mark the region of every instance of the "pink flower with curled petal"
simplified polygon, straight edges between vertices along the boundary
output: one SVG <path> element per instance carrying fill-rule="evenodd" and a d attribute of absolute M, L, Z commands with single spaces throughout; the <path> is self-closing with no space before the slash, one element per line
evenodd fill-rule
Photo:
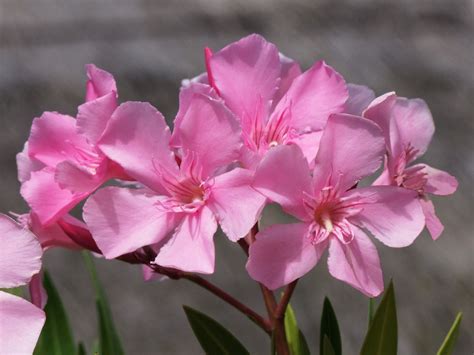
<path fill-rule="evenodd" d="M 42 250 L 40 245 L 32 233 L 5 215 L 0 214 L 0 288 L 11 288 L 26 284 L 40 271 Z M 5 354 L 32 354 L 45 321 L 45 314 L 41 309 L 20 297 L 12 295 L 6 292 L 0 291 L 0 353 Z"/>
<path fill-rule="evenodd" d="M 432 116 L 425 102 L 420 99 L 409 99 L 398 97 L 393 93 L 388 93 L 374 100 L 364 112 L 365 117 L 377 123 L 383 131 L 387 147 L 387 157 L 384 171 L 373 185 L 389 185 L 403 187 L 417 192 L 419 201 L 423 209 L 427 229 L 435 241 L 445 228 L 435 213 L 434 205 L 429 198 L 428 194 L 441 195 L 450 195 L 456 191 L 458 184 L 457 179 L 446 172 L 431 167 L 425 164 L 409 165 L 426 152 L 435 130 Z"/>
<path fill-rule="evenodd" d="M 370 297 L 376 296 L 383 291 L 383 281 L 378 254 L 375 247 L 362 229 L 369 230 L 378 240 L 391 247 L 402 247 L 411 244 L 423 228 L 423 213 L 417 201 L 415 192 L 397 187 L 385 186 L 352 188 L 363 178 L 375 172 L 382 162 L 384 151 L 384 140 L 379 128 L 369 120 L 346 114 L 335 114 L 330 117 L 323 133 L 312 176 L 308 164 L 299 147 L 293 145 L 274 148 L 263 158 L 256 170 L 253 186 L 272 201 L 279 203 L 286 212 L 299 219 L 299 223 L 272 226 L 258 233 L 255 242 L 251 244 L 247 269 L 251 277 L 272 289 L 285 285 L 302 276 L 314 267 L 325 250 L 329 248 L 328 267 L 332 276 L 346 282 Z"/>
<path fill-rule="evenodd" d="M 97 143 L 117 105 L 117 89 L 112 75 L 92 65 L 87 65 L 87 71 L 88 79 L 86 97 L 87 102 L 79 106 L 77 118 L 72 117 L 54 112 L 46 112 L 40 117 L 34 119 L 28 141 L 23 151 L 17 155 L 18 174 L 21 185 L 21 193 L 38 219 L 41 225 L 46 226 L 52 224 L 111 177 L 123 177 L 122 169 L 107 158 L 97 147 Z"/>
<path fill-rule="evenodd" d="M 253 34 L 229 45 L 223 49 L 213 54 L 210 49 L 206 49 L 207 80 L 202 75 L 186 83 L 188 90 L 208 84 L 213 88 L 212 97 L 221 97 L 229 109 L 236 115 L 242 126 L 243 145 L 240 159 L 244 167 L 253 169 L 266 152 L 273 146 L 295 143 L 301 147 L 309 162 L 314 159 L 322 131 L 330 114 L 343 111 L 348 95 L 344 80 L 336 71 L 322 61 L 318 61 L 306 72 L 302 73 L 298 63 L 280 54 L 276 46 L 268 42 L 261 36 Z"/>
<path fill-rule="evenodd" d="M 120 106 L 113 115 L 104 135 L 99 142 L 100 149 L 109 157 L 121 165 L 127 173 L 147 188 L 139 189 L 108 187 L 100 190 L 88 199 L 84 207 L 84 218 L 98 246 L 106 258 L 113 258 L 148 245 L 160 245 L 155 262 L 160 265 L 192 272 L 212 273 L 214 269 L 214 250 L 213 237 L 219 223 L 229 239 L 235 241 L 245 235 L 256 221 L 266 199 L 250 187 L 252 172 L 239 168 L 229 171 L 227 166 L 238 159 L 240 144 L 240 128 L 235 118 L 222 102 L 198 93 L 194 93 L 180 102 L 180 124 L 176 126 L 173 136 L 180 154 L 177 160 L 169 145 L 171 135 L 162 115 L 148 103 L 127 103 Z"/>

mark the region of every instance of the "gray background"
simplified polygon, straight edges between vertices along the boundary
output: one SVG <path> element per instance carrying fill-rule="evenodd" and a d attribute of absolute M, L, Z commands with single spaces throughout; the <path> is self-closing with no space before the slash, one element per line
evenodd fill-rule
<path fill-rule="evenodd" d="M 474 348 L 471 332 L 474 328 L 473 231 L 473 177 L 474 173 L 473 138 L 473 9 L 470 1 L 359 0 L 355 1 L 264 0 L 152 1 L 108 1 L 0 0 L 0 197 L 0 211 L 25 211 L 16 180 L 15 157 L 28 135 L 31 119 L 47 109 L 74 114 L 84 95 L 84 64 L 92 62 L 112 72 L 118 80 L 120 99 L 150 101 L 171 120 L 177 110 L 177 90 L 181 79 L 203 71 L 202 48 L 207 45 L 215 49 L 252 32 L 258 32 L 277 44 L 284 53 L 301 61 L 305 68 L 321 57 L 337 68 L 349 82 L 364 83 L 374 88 L 378 94 L 393 90 L 404 96 L 425 98 L 431 108 L 437 125 L 437 132 L 424 161 L 458 176 L 460 187 L 455 196 L 436 200 L 437 211 L 446 228 L 443 236 L 435 244 L 425 232 L 409 249 L 388 249 L 377 243 L 387 281 L 391 276 L 395 282 L 399 312 L 400 354 L 434 354 L 458 309 L 465 312 L 457 353 L 470 355 Z M 100 275 L 104 281 L 125 347 L 128 354 L 180 354 L 201 353 L 179 306 L 187 304 L 207 312 L 230 328 L 254 354 L 266 354 L 269 345 L 262 332 L 241 315 L 186 281 L 142 283 L 139 269 L 119 262 L 99 262 Z M 313 349 L 317 344 L 321 306 L 325 294 L 330 297 L 338 315 L 347 354 L 357 354 L 366 326 L 366 299 L 351 288 L 329 277 L 324 261 L 298 285 L 293 302 L 302 327 Z M 62 250 L 52 250 L 45 257 L 45 263 L 62 293 L 77 337 L 90 345 L 97 334 L 92 290 L 79 254 Z M 245 259 L 238 247 L 218 235 L 217 273 L 211 279 L 260 311 L 264 310 L 257 287 L 248 278 L 243 267 Z"/>

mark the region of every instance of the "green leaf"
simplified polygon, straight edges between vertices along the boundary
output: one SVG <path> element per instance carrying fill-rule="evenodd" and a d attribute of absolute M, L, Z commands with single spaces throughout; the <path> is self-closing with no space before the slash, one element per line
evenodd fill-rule
<path fill-rule="evenodd" d="M 460 324 L 462 319 L 462 314 L 463 313 L 459 312 L 456 317 L 450 329 L 439 350 L 438 349 L 437 355 L 449 355 L 451 354 L 456 341 L 458 336 Z"/>
<path fill-rule="evenodd" d="M 22 286 L 18 286 L 20 287 L 8 288 L 1 288 L 0 291 L 2 291 L 16 296 L 23 297 L 24 295 L 24 287 Z"/>
<path fill-rule="evenodd" d="M 76 347 L 69 323 L 67 317 L 65 310 L 59 295 L 48 273 L 45 270 L 43 283 L 48 299 L 44 310 L 46 314 L 46 321 L 34 352 L 35 355 L 51 355 L 76 354 Z"/>
<path fill-rule="evenodd" d="M 375 299 L 373 298 L 369 298 L 368 313 L 368 326 L 370 329 L 370 326 L 373 320 L 375 311 Z"/>
<path fill-rule="evenodd" d="M 325 353 L 324 340 L 325 336 L 327 337 L 332 347 L 334 355 L 341 355 L 342 353 L 341 337 L 340 335 L 339 328 L 336 316 L 330 301 L 326 296 L 324 300 L 322 315 L 321 317 L 320 334 L 320 355 L 329 355 Z"/>
<path fill-rule="evenodd" d="M 285 314 L 284 323 L 285 327 L 285 331 L 291 355 L 309 355 L 310 353 L 306 340 L 303 334 L 298 327 L 296 318 L 293 310 L 290 304 L 288 304 Z"/>
<path fill-rule="evenodd" d="M 330 341 L 327 335 L 324 335 L 323 342 L 323 348 L 324 354 L 329 355 L 335 355 L 335 352 L 333 346 L 332 346 Z"/>
<path fill-rule="evenodd" d="M 391 281 L 389 286 L 385 293 L 375 314 L 364 341 L 361 352 L 361 355 L 397 355 L 397 321 L 395 297 L 393 284 Z"/>
<path fill-rule="evenodd" d="M 105 292 L 100 283 L 95 266 L 94 262 L 89 252 L 83 252 L 84 260 L 91 277 L 96 293 L 96 302 L 99 325 L 99 353 L 106 355 L 108 354 L 119 355 L 125 354 L 121 345 L 120 338 L 116 330 L 106 296 Z"/>
<path fill-rule="evenodd" d="M 78 345 L 77 351 L 77 355 L 87 355 L 87 353 L 85 349 L 84 345 L 81 341 Z"/>
<path fill-rule="evenodd" d="M 237 355 L 246 354 L 250 354 L 241 343 L 231 333 L 215 320 L 206 315 L 187 306 L 183 306 L 185 313 L 194 333 L 206 354 L 233 354 Z"/>

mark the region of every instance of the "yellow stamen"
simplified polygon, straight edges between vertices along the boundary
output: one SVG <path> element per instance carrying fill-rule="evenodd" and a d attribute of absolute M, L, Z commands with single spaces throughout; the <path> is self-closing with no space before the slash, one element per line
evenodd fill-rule
<path fill-rule="evenodd" d="M 334 228 L 331 220 L 329 214 L 325 212 L 321 216 L 321 220 L 323 224 L 325 229 L 330 233 L 332 232 Z"/>

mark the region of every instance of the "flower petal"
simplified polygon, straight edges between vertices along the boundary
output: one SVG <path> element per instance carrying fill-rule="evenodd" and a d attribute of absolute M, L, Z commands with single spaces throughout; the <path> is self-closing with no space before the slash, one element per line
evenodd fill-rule
<path fill-rule="evenodd" d="M 85 169 L 68 161 L 64 161 L 57 165 L 55 171 L 55 180 L 60 187 L 60 188 L 69 190 L 73 193 L 91 193 L 109 179 L 106 170 L 107 162 L 104 161 L 98 169 L 96 174 L 85 171 Z"/>
<path fill-rule="evenodd" d="M 426 174 L 426 183 L 424 187 L 424 192 L 442 196 L 447 195 L 453 194 L 457 190 L 458 184 L 457 180 L 455 177 L 444 171 L 437 169 L 425 164 L 418 164 L 411 167 L 415 168 L 419 166 L 423 166 L 422 172 Z"/>
<path fill-rule="evenodd" d="M 195 272 L 205 274 L 210 274 L 214 272 L 215 256 L 213 237 L 217 229 L 217 223 L 211 210 L 204 205 L 197 213 L 186 215 L 171 238 L 160 250 L 155 260 L 158 265 L 177 269 L 188 272 Z"/>
<path fill-rule="evenodd" d="M 306 133 L 299 135 L 291 140 L 291 142 L 299 146 L 307 160 L 307 161 L 311 168 L 314 163 L 315 158 L 319 149 L 320 142 L 322 137 L 323 131 L 312 132 Z"/>
<path fill-rule="evenodd" d="M 267 287 L 273 290 L 288 284 L 293 281 L 303 276 L 313 268 L 317 263 L 327 246 L 327 243 L 322 243 L 315 246 L 307 236 L 309 225 L 302 223 L 296 223 L 294 224 L 279 224 L 273 225 L 260 232 L 256 235 L 256 241 L 250 245 L 249 253 L 249 257 L 246 268 L 250 275 L 253 279 L 262 283 Z"/>
<path fill-rule="evenodd" d="M 419 200 L 424 213 L 426 226 L 433 240 L 437 240 L 444 230 L 444 226 L 437 216 L 432 201 L 426 198 L 422 198 Z"/>
<path fill-rule="evenodd" d="M 37 307 L 43 309 L 47 302 L 48 296 L 46 291 L 43 286 L 43 280 L 42 272 L 41 272 L 34 275 L 28 285 L 31 302 L 33 304 Z"/>
<path fill-rule="evenodd" d="M 86 93 L 86 101 L 91 101 L 106 95 L 112 92 L 117 93 L 117 89 L 114 77 L 108 72 L 99 68 L 93 64 L 86 64 L 86 70 L 88 78 Z"/>
<path fill-rule="evenodd" d="M 281 53 L 279 53 L 280 62 L 281 66 L 280 81 L 278 85 L 278 89 L 274 96 L 272 105 L 275 106 L 289 89 L 292 83 L 302 72 L 300 67 L 298 63 L 292 59 L 287 57 Z"/>
<path fill-rule="evenodd" d="M 28 141 L 28 146 L 29 156 L 38 160 L 46 165 L 54 167 L 57 164 L 65 160 L 76 159 L 79 150 L 89 151 L 90 147 L 85 138 L 76 132 L 76 120 L 72 117 L 53 112 L 45 112 L 42 116 L 33 120 L 30 135 Z"/>
<path fill-rule="evenodd" d="M 180 147 L 184 152 L 189 151 L 195 152 L 199 158 L 203 168 L 203 177 L 211 176 L 218 168 L 222 168 L 234 161 L 238 159 L 241 142 L 241 133 L 239 125 L 233 115 L 225 106 L 222 102 L 201 94 L 196 93 L 190 100 L 188 108 L 178 126 L 174 128 L 173 137 L 179 136 Z"/>
<path fill-rule="evenodd" d="M 308 216 L 305 208 L 303 202 L 304 193 L 311 193 L 311 179 L 308 164 L 303 154 L 298 146 L 294 145 L 276 146 L 270 150 L 261 161 L 256 170 L 253 185 L 255 189 L 274 202 L 280 204 L 285 211 L 302 220 L 307 220 Z"/>
<path fill-rule="evenodd" d="M 385 142 L 379 128 L 372 122 L 363 118 L 346 114 L 334 114 L 329 119 L 321 139 L 315 162 L 314 178 L 316 190 L 323 188 L 329 183 L 330 186 L 338 186 L 341 192 L 350 188 L 363 178 L 368 176 L 373 173 L 378 169 L 382 162 L 385 149 Z"/>
<path fill-rule="evenodd" d="M 134 102 L 126 102 L 116 109 L 99 143 L 100 149 L 111 159 L 121 165 L 128 174 L 150 188 L 158 192 L 164 192 L 158 174 L 158 165 L 162 165 L 174 172 L 178 169 L 172 153 L 169 147 L 170 131 L 161 113 L 148 103 Z"/>
<path fill-rule="evenodd" d="M 46 318 L 44 312 L 29 302 L 19 297 L 0 291 L 0 307 L 1 311 L 0 324 L 0 354 L 32 354 L 36 345 Z"/>
<path fill-rule="evenodd" d="M 208 202 L 209 206 L 216 216 L 219 223 L 223 231 L 232 241 L 236 241 L 246 235 L 257 221 L 264 206 L 266 198 L 250 186 L 253 180 L 253 172 L 243 169 L 237 168 L 229 172 L 216 177 L 212 186 L 211 195 Z"/>
<path fill-rule="evenodd" d="M 422 231 L 424 226 L 424 216 L 418 201 L 418 195 L 416 191 L 390 186 L 374 186 L 370 187 L 353 189 L 343 196 L 352 199 L 359 197 L 360 203 L 355 202 L 358 208 L 361 208 L 361 212 L 355 216 L 351 217 L 351 221 L 367 229 L 378 239 L 387 246 L 394 247 L 404 247 L 410 245 Z"/>
<path fill-rule="evenodd" d="M 229 45 L 211 56 L 208 63 L 211 74 L 217 89 L 229 108 L 240 118 L 245 116 L 254 117 L 258 114 L 261 103 L 266 107 L 271 101 L 277 89 L 281 66 L 277 48 L 259 35 L 253 34 Z"/>
<path fill-rule="evenodd" d="M 375 98 L 374 92 L 369 88 L 365 86 L 361 85 L 353 84 L 349 83 L 347 86 L 349 97 L 345 104 L 344 113 L 353 114 L 351 115 L 361 116 L 363 112 Z"/>
<path fill-rule="evenodd" d="M 31 230 L 35 235 L 39 241 L 43 250 L 48 249 L 52 247 L 62 247 L 70 249 L 80 249 L 81 247 L 77 244 L 66 234 L 58 223 L 54 223 L 50 225 L 46 226 L 42 226 L 35 214 L 31 212 L 28 217 Z M 68 216 L 69 219 L 74 217 Z"/>
<path fill-rule="evenodd" d="M 293 80 L 291 85 L 287 92 L 277 105 L 271 117 L 279 117 L 282 115 L 291 115 L 291 126 L 301 132 L 305 132 L 323 129 L 329 116 L 334 113 L 342 112 L 348 95 L 344 79 L 333 69 L 322 61 L 318 61 L 311 68 Z"/>
<path fill-rule="evenodd" d="M 435 130 L 433 119 L 430 111 L 425 101 L 418 99 L 410 99 L 398 97 L 392 110 L 392 114 L 397 126 L 400 141 L 398 143 L 405 149 L 410 146 L 414 149 L 416 153 L 413 156 L 407 163 L 411 162 L 426 152 Z"/>
<path fill-rule="evenodd" d="M 99 140 L 105 129 L 108 122 L 117 106 L 117 97 L 115 92 L 111 92 L 101 97 L 83 104 L 78 107 L 77 122 L 77 128 L 78 132 L 85 135 L 91 143 L 95 143 Z"/>
<path fill-rule="evenodd" d="M 384 290 L 382 272 L 379 257 L 376 248 L 364 232 L 354 227 L 355 238 L 348 244 L 344 244 L 337 238 L 331 238 L 329 247 L 328 268 L 331 275 L 336 278 L 347 283 L 369 297 L 376 297 Z"/>
<path fill-rule="evenodd" d="M 160 211 L 157 205 L 160 197 L 147 195 L 141 190 L 136 190 L 114 187 L 107 187 L 98 191 L 85 202 L 83 216 L 99 248 L 107 259 L 111 259 L 127 253 L 132 252 L 141 247 L 156 243 L 167 236 L 174 227 L 176 222 L 173 215 Z"/>
<path fill-rule="evenodd" d="M 28 151 L 28 141 L 24 145 L 24 150 L 16 155 L 16 159 L 18 174 L 18 179 L 20 183 L 22 183 L 30 179 L 31 172 L 36 171 L 43 169 L 45 165 L 39 161 L 35 159 L 30 157 Z"/>
<path fill-rule="evenodd" d="M 40 245 L 34 234 L 27 229 L 22 227 L 10 218 L 0 213 L 0 288 L 11 288 L 26 284 L 34 274 L 38 273 L 41 268 L 41 262 L 42 250 Z"/>
<path fill-rule="evenodd" d="M 20 192 L 23 198 L 27 201 L 33 212 L 37 215 L 38 219 L 43 226 L 49 225 L 53 223 L 59 218 L 71 210 L 77 204 L 82 200 L 87 197 L 89 193 L 74 193 L 67 189 L 62 189 L 55 180 L 55 172 L 51 169 L 45 168 L 45 169 L 31 173 L 31 179 L 22 184 Z"/>

